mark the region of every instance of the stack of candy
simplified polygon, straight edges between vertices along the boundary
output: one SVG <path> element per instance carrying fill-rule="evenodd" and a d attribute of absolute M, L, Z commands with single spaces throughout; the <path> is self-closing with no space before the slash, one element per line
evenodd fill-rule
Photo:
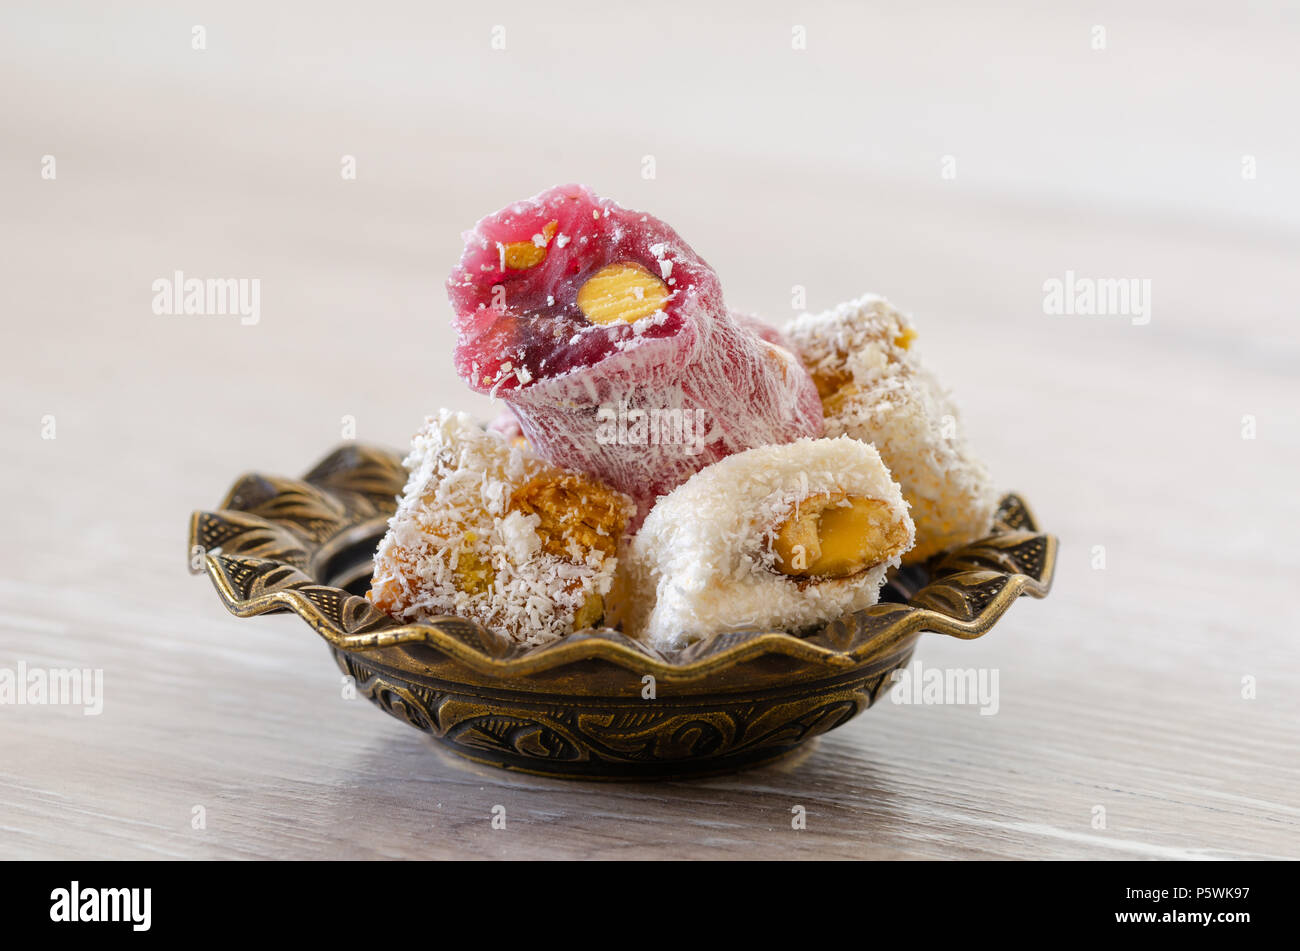
<path fill-rule="evenodd" d="M 845 435 L 873 443 L 902 488 L 916 526 L 916 544 L 903 561 L 917 562 L 988 535 L 999 499 L 985 467 L 972 454 L 960 430 L 957 410 L 940 383 L 917 359 L 911 345 L 917 336 L 909 320 L 878 295 L 867 295 L 826 312 L 800 315 L 784 329 L 817 385 L 824 407 L 827 436 Z"/>
<path fill-rule="evenodd" d="M 804 630 L 875 603 L 889 569 L 972 540 L 989 530 L 994 496 L 984 470 L 944 428 L 955 416 L 947 397 L 910 352 L 909 323 L 879 298 L 864 298 L 822 315 L 803 315 L 782 332 L 726 307 L 716 273 L 667 224 L 576 187 L 562 185 L 489 216 L 465 235 L 466 251 L 447 282 L 458 339 L 453 362 L 471 389 L 501 398 L 508 408 L 486 429 L 447 409 L 425 423 L 406 461 L 411 476 L 376 558 L 370 599 L 397 619 L 417 621 L 448 615 L 472 618 L 526 645 L 540 645 L 599 624 L 615 628 L 660 650 L 673 651 L 716 634 L 746 628 Z"/>

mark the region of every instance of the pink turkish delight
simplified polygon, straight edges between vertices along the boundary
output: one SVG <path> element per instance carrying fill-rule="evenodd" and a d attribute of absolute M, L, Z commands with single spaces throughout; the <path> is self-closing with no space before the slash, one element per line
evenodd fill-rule
<path fill-rule="evenodd" d="M 774 331 L 757 333 L 753 319 L 728 313 L 716 273 L 666 223 L 594 195 L 585 186 L 558 186 L 481 220 L 465 237 L 466 250 L 448 282 L 458 339 L 454 361 L 460 377 L 475 390 L 500 396 L 509 406 L 531 446 L 551 464 L 588 473 L 636 500 L 642 518 L 654 500 L 714 461 L 747 448 L 821 435 L 822 408 L 815 384 Z"/>

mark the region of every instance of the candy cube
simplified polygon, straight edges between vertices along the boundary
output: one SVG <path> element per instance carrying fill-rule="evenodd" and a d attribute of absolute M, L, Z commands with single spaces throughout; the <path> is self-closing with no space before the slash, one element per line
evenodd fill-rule
<path fill-rule="evenodd" d="M 506 435 L 481 429 L 468 415 L 444 410 L 417 433 L 405 463 L 410 473 L 403 495 L 376 554 L 370 598 L 376 606 L 402 621 L 420 621 L 448 614 L 473 619 L 524 644 L 538 645 L 601 622 L 616 568 L 618 549 L 635 507 L 630 499 L 582 475 L 555 468 Z"/>
<path fill-rule="evenodd" d="M 745 628 L 798 631 L 876 603 L 887 572 L 914 543 L 914 528 L 900 490 L 873 446 L 845 437 L 833 439 L 802 439 L 783 445 L 762 447 L 735 454 L 700 471 L 657 503 L 630 544 L 620 567 L 617 619 L 624 632 L 662 650 L 674 650 L 718 633 Z"/>

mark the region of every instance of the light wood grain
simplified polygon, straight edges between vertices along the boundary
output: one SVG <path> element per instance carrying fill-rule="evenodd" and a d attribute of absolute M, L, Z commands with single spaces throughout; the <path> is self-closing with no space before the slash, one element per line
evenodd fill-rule
<path fill-rule="evenodd" d="M 106 707 L 97 718 L 68 707 L 0 706 L 0 857 L 1213 858 L 1300 857 L 1297 631 L 1300 301 L 1300 147 L 1293 121 L 1295 19 L 1262 11 L 1237 24 L 1169 3 L 1130 13 L 1128 4 L 1068 12 L 861 13 L 840 5 L 738 12 L 703 23 L 696 8 L 669 6 L 638 35 L 587 9 L 549 20 L 520 5 L 431 19 L 427 11 L 213 9 L 206 52 L 189 50 L 190 13 L 7 8 L 0 111 L 6 370 L 1 381 L 5 544 L 0 551 L 0 665 L 102 667 Z M 222 612 L 208 582 L 185 573 L 185 523 L 246 469 L 297 476 L 339 441 L 342 416 L 355 416 L 360 440 L 396 446 L 438 405 L 492 411 L 453 379 L 443 278 L 458 254 L 458 232 L 499 204 L 560 180 L 578 180 L 671 221 L 718 268 L 732 304 L 785 320 L 797 284 L 813 310 L 876 289 L 916 316 L 923 353 L 959 396 L 971 436 L 1006 487 L 1021 490 L 1062 545 L 1056 588 L 1046 602 L 1022 600 L 984 640 L 923 639 L 922 664 L 998 670 L 1001 710 L 883 703 L 791 761 L 733 776 L 683 783 L 604 785 L 538 779 L 465 763 L 361 700 L 348 701 L 328 652 L 296 617 L 237 620 Z M 1066 272 L 1153 280 L 1152 323 L 1045 317 L 1041 284 Z M 261 278 L 262 321 L 154 316 L 149 283 L 180 268 L 194 275 Z M 680 44 L 639 121 L 615 113 L 635 90 L 618 43 Z M 1109 26 L 1110 58 L 1092 57 L 1086 31 L 1097 19 Z M 521 78 L 536 84 L 523 111 L 498 105 Z M 811 24 L 803 60 L 789 49 L 791 21 Z M 1258 152 L 1260 179 L 1241 180 L 1239 157 Z M 494 22 L 509 27 L 507 51 L 487 48 Z M 358 180 L 339 178 L 343 154 L 358 156 Z M 939 158 L 958 156 L 958 178 L 940 179 Z M 57 180 L 40 180 L 43 154 L 57 156 Z M 791 829 L 792 806 L 807 808 L 807 831 Z M 656 156 L 657 179 L 641 178 L 643 155 Z M 1242 439 L 1242 416 L 1256 417 L 1258 438 Z M 45 415 L 56 417 L 57 439 L 40 438 Z M 1257 678 L 1257 698 L 1242 699 L 1242 677 Z M 506 829 L 489 825 L 496 804 L 506 806 Z"/>

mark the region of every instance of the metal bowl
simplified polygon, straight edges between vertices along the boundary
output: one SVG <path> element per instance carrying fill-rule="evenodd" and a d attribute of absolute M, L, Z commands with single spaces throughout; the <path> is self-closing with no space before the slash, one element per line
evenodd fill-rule
<path fill-rule="evenodd" d="M 240 617 L 283 611 L 298 613 L 327 643 L 340 667 L 373 703 L 475 761 L 544 775 L 590 779 L 647 779 L 728 772 L 776 759 L 865 710 L 889 688 L 891 672 L 908 663 L 920 633 L 928 631 L 965 639 L 982 636 L 1021 594 L 1044 598 L 1050 589 L 1057 546 L 1054 536 L 1039 533 L 1029 509 L 1016 494 L 1002 499 L 994 535 L 928 563 L 891 573 L 879 604 L 797 636 L 785 631 L 729 632 L 679 651 L 659 652 L 609 629 L 581 631 L 541 647 L 523 647 L 474 622 L 456 617 L 405 625 L 376 609 L 362 596 L 370 584 L 371 558 L 407 477 L 399 453 L 351 444 L 335 450 L 300 480 L 252 474 L 239 478 L 217 510 L 194 512 L 190 524 L 190 570 L 208 573 L 225 607 Z"/>

